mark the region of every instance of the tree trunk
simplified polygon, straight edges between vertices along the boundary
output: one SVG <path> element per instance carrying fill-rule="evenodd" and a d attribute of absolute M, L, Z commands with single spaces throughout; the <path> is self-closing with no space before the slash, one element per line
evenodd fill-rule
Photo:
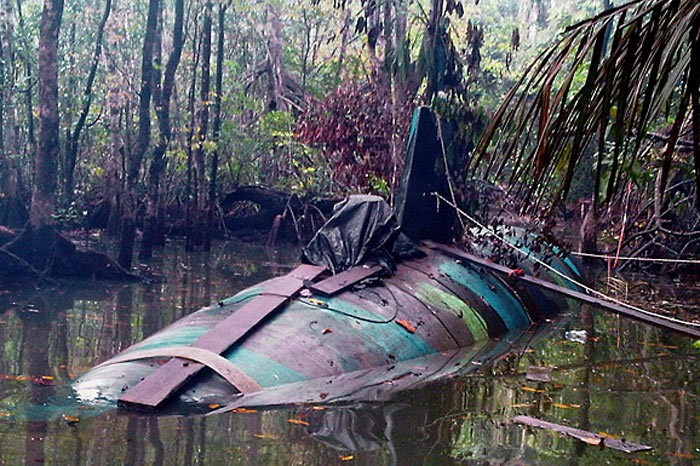
<path fill-rule="evenodd" d="M 347 49 L 352 33 L 351 29 L 352 27 L 352 16 L 349 8 L 346 7 L 343 21 L 341 41 L 340 50 L 339 48 L 337 63 L 337 76 L 341 81 L 344 75 L 344 65 Z"/>
<path fill-rule="evenodd" d="M 108 70 L 108 129 L 110 136 L 110 149 L 106 165 L 105 178 L 104 201 L 110 204 L 106 232 L 110 237 L 116 237 L 119 226 L 119 214 L 121 210 L 120 201 L 125 187 L 122 182 L 124 174 L 121 170 L 121 161 L 124 157 L 124 143 L 119 130 L 119 124 L 122 105 L 120 97 L 119 79 L 114 64 L 110 63 Z"/>
<path fill-rule="evenodd" d="M 441 28 L 440 23 L 442 22 L 444 6 L 443 0 L 432 0 L 432 6 L 429 20 L 426 27 L 426 42 L 428 45 L 428 51 L 429 62 L 427 72 L 427 87 L 425 95 L 425 102 L 429 104 L 432 100 L 433 96 L 440 90 L 440 70 L 438 70 L 438 55 L 441 49 L 439 44 L 441 32 Z"/>
<path fill-rule="evenodd" d="M 118 262 L 124 269 L 129 270 L 132 264 L 134 244 L 136 235 L 135 213 L 136 207 L 136 186 L 138 182 L 138 177 L 142 161 L 150 143 L 151 122 L 150 117 L 150 106 L 153 83 L 153 56 L 160 5 L 160 0 L 149 0 L 148 15 L 142 53 L 141 82 L 139 100 L 139 122 L 136 145 L 129 160 L 127 175 L 127 187 L 123 204 L 119 258 Z"/>
<path fill-rule="evenodd" d="M 196 177 L 193 176 L 193 145 L 197 136 L 195 132 L 195 108 L 196 92 L 197 74 L 200 55 L 199 50 L 199 41 L 197 28 L 195 28 L 192 43 L 192 52 L 193 58 L 192 62 L 190 86 L 188 92 L 188 112 L 190 116 L 188 137 L 187 142 L 187 166 L 186 199 L 186 211 L 185 220 L 186 240 L 185 249 L 189 251 L 193 249 L 194 245 L 193 237 L 195 233 L 195 229 L 193 226 L 192 216 L 193 204 L 196 200 L 197 187 L 192 185 Z"/>
<path fill-rule="evenodd" d="M 102 52 L 102 45 L 105 27 L 111 12 L 111 0 L 106 0 L 104 11 L 98 27 L 96 38 L 95 48 L 91 65 L 83 93 L 82 104 L 82 108 L 78 120 L 69 136 L 66 153 L 64 167 L 64 197 L 68 205 L 72 200 L 74 185 L 74 175 L 75 167 L 78 155 L 80 135 L 85 126 L 90 109 L 92 100 L 92 89 L 95 79 L 97 70 Z"/>
<path fill-rule="evenodd" d="M 277 110 L 284 111 L 288 109 L 287 101 L 284 96 L 284 71 L 282 33 L 282 25 L 280 21 L 281 14 L 279 5 L 272 3 L 268 3 L 267 8 L 267 58 L 268 86 L 267 94 L 268 104 L 268 110 L 273 111 Z M 279 158 L 279 151 L 271 148 L 270 152 L 262 155 L 259 170 L 265 183 L 272 186 L 280 177 Z"/>
<path fill-rule="evenodd" d="M 201 57 L 201 77 L 199 103 L 197 114 L 196 150 L 194 155 L 196 178 L 197 198 L 195 217 L 196 219 L 191 244 L 196 247 L 204 245 L 206 235 L 207 202 L 206 191 L 206 152 L 205 148 L 208 138 L 210 95 L 210 72 L 211 50 L 212 20 L 213 3 L 208 0 L 205 5 L 204 16 L 202 28 Z"/>
<path fill-rule="evenodd" d="M 6 85 L 5 78 L 5 62 L 4 53 L 5 44 L 3 43 L 6 32 L 3 24 L 0 24 L 0 47 L 0 192 L 4 193 L 8 193 L 8 182 L 9 164 L 6 163 L 4 130 L 5 122 L 5 89 Z"/>
<path fill-rule="evenodd" d="M 224 31 L 226 6 L 220 2 L 218 12 L 218 25 L 217 48 L 216 64 L 215 87 L 213 131 L 213 139 L 215 146 L 212 157 L 208 198 L 207 221 L 207 233 L 204 239 L 204 246 L 205 250 L 211 250 L 211 238 L 215 229 L 215 216 L 217 204 L 216 194 L 220 145 L 221 125 L 221 111 L 222 99 L 224 50 L 225 38 Z"/>
<path fill-rule="evenodd" d="M 278 5 L 269 3 L 268 6 L 268 33 L 269 35 L 267 43 L 269 81 L 268 96 L 268 106 L 270 110 L 287 110 L 286 102 L 283 97 L 283 78 L 284 74 L 283 59 L 282 28 L 280 20 L 281 13 Z"/>
<path fill-rule="evenodd" d="M 30 214 L 30 223 L 34 230 L 53 223 L 51 216 L 55 207 L 55 199 L 57 163 L 59 152 L 58 74 L 57 61 L 58 40 L 63 11 L 63 0 L 45 0 L 40 23 L 39 54 L 39 144 L 35 160 L 35 175 Z"/>
<path fill-rule="evenodd" d="M 27 136 L 30 147 L 30 153 L 34 154 L 37 144 L 35 132 L 34 110 L 33 107 L 32 83 L 34 79 L 32 73 L 32 65 L 27 52 L 32 49 L 26 42 L 26 40 L 23 36 L 22 45 L 23 51 L 21 56 L 25 72 L 25 86 L 22 92 L 24 96 L 26 117 L 27 119 Z M 25 26 L 21 1 L 17 0 L 17 11 L 19 27 L 23 35 L 25 30 Z"/>
<path fill-rule="evenodd" d="M 153 151 L 153 158 L 149 172 L 147 213 L 139 258 L 146 260 L 151 258 L 154 245 L 164 245 L 163 224 L 163 209 L 160 194 L 160 179 L 165 170 L 167 161 L 165 155 L 171 137 L 170 104 L 175 82 L 175 74 L 180 61 L 184 42 L 183 28 L 184 8 L 184 0 L 176 0 L 175 7 L 175 19 L 173 29 L 173 47 L 167 62 L 162 82 L 158 79 L 158 90 L 154 95 L 154 101 L 159 131 L 158 141 Z"/>

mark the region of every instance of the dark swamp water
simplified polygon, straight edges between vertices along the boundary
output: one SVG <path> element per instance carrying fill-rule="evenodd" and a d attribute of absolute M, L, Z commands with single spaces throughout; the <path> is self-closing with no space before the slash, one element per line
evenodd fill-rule
<path fill-rule="evenodd" d="M 518 348 L 441 382 L 396 396 L 393 402 L 340 407 L 318 406 L 237 412 L 211 416 L 195 415 L 183 416 L 145 415 L 81 405 L 70 398 L 69 382 L 94 365 L 188 313 L 271 276 L 287 272 L 296 258 L 296 250 L 270 252 L 260 247 L 235 243 L 220 244 L 209 254 L 185 254 L 176 243 L 150 266 L 152 272 L 165 278 L 148 283 L 126 284 L 83 282 L 38 291 L 30 287 L 12 290 L 0 285 L 0 464 L 117 465 L 163 464 L 168 465 L 333 465 L 494 464 L 501 465 L 700 464 L 700 352 L 691 346 L 693 341 L 586 307 L 536 331 L 506 338 L 500 343 Z M 550 431 L 526 428 L 510 421 L 520 414 L 653 446 L 652 452 L 628 454 L 592 445 Z M 552 366 L 551 381 L 530 381 L 525 375 L 531 366 Z M 700 289 L 698 281 L 680 286 L 689 296 L 688 289 Z"/>

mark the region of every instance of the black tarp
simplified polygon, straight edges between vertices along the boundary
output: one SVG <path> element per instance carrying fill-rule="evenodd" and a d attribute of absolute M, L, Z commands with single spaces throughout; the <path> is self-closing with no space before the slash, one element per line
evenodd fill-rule
<path fill-rule="evenodd" d="M 392 262 L 389 253 L 392 249 L 394 241 L 399 233 L 399 225 L 392 209 L 381 197 L 370 195 L 353 195 L 335 205 L 331 218 L 314 236 L 303 250 L 303 259 L 307 262 L 325 267 L 334 274 L 363 263 L 370 262 L 380 263 L 391 269 Z"/>

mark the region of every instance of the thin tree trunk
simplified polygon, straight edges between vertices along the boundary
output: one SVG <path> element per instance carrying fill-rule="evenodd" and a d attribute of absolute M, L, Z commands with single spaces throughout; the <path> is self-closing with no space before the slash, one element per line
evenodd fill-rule
<path fill-rule="evenodd" d="M 119 130 L 120 126 L 121 105 L 119 79 L 114 64 L 110 63 L 108 70 L 108 128 L 110 136 L 110 147 L 108 159 L 106 164 L 104 201 L 109 203 L 109 213 L 106 232 L 109 236 L 116 237 L 119 225 L 119 217 L 121 209 L 121 196 L 124 190 L 121 181 L 125 173 L 121 168 L 124 155 L 124 143 Z"/>
<path fill-rule="evenodd" d="M 283 61 L 282 26 L 279 18 L 281 14 L 278 5 L 268 4 L 268 32 L 269 36 L 267 45 L 269 74 L 268 105 L 270 110 L 286 110 L 287 106 L 283 96 L 283 78 L 284 74 Z"/>
<path fill-rule="evenodd" d="M 196 92 L 197 74 L 200 55 L 199 50 L 199 42 L 196 27 L 192 43 L 192 53 L 193 57 L 190 86 L 188 93 L 188 110 L 190 117 L 187 145 L 187 173 L 186 196 L 186 211 L 185 220 L 186 240 L 185 249 L 189 251 L 193 249 L 194 245 L 193 237 L 195 233 L 192 218 L 193 203 L 196 204 L 196 199 L 197 187 L 192 185 L 196 177 L 193 176 L 193 147 L 196 135 L 195 130 L 195 108 Z"/>
<path fill-rule="evenodd" d="M 25 109 L 27 121 L 27 136 L 30 147 L 30 152 L 34 154 L 37 144 L 35 130 L 32 88 L 34 79 L 32 73 L 32 67 L 27 52 L 31 48 L 24 42 L 24 50 L 21 55 L 24 66 L 25 74 L 25 84 L 23 92 L 25 103 Z M 25 30 L 25 25 L 21 1 L 17 0 L 16 4 L 19 24 L 19 27 L 23 35 Z"/>
<path fill-rule="evenodd" d="M 220 2 L 218 12 L 218 25 L 217 48 L 216 64 L 215 87 L 213 131 L 212 137 L 215 144 L 215 148 L 212 154 L 211 170 L 208 196 L 207 223 L 207 234 L 205 237 L 204 247 L 206 251 L 211 249 L 211 239 L 215 226 L 215 215 L 217 204 L 216 195 L 220 145 L 221 125 L 221 112 L 223 85 L 223 69 L 225 37 L 224 33 L 226 6 Z"/>
<path fill-rule="evenodd" d="M 272 3 L 267 4 L 267 30 L 268 34 L 266 48 L 267 46 L 268 96 L 268 111 L 282 110 L 287 110 L 287 103 L 284 97 L 283 83 L 284 69 L 282 35 L 282 25 L 279 19 L 281 15 L 279 5 Z M 260 171 L 266 184 L 273 184 L 278 180 L 280 171 L 279 167 L 280 159 L 278 150 L 274 149 L 261 157 L 261 164 Z"/>
<path fill-rule="evenodd" d="M 149 0 L 147 23 L 142 52 L 141 80 L 139 104 L 139 122 L 136 145 L 129 159 L 127 174 L 127 187 L 123 204 L 120 245 L 118 262 L 126 271 L 131 268 L 136 231 L 135 215 L 136 205 L 136 187 L 141 164 L 150 143 L 151 122 L 150 117 L 150 106 L 153 83 L 153 60 L 154 46 L 157 30 L 157 22 L 160 5 L 160 0 Z"/>
<path fill-rule="evenodd" d="M 427 71 L 427 87 L 425 95 L 426 102 L 431 102 L 433 97 L 440 89 L 440 70 L 437 69 L 438 63 L 437 56 L 440 37 L 440 25 L 443 16 L 444 4 L 443 0 L 432 0 L 432 6 L 429 20 L 426 29 L 427 41 L 429 49 L 430 64 Z"/>
<path fill-rule="evenodd" d="M 208 138 L 210 95 L 210 72 L 211 50 L 212 20 L 213 3 L 207 0 L 205 6 L 202 30 L 201 55 L 200 57 L 201 77 L 199 103 L 197 114 L 196 150 L 194 155 L 196 179 L 197 197 L 195 219 L 195 227 L 193 231 L 192 246 L 202 246 L 207 235 L 206 230 L 207 207 L 206 184 L 206 152 L 205 148 Z"/>
<path fill-rule="evenodd" d="M 6 85 L 5 78 L 5 63 L 3 38 L 0 38 L 0 192 L 7 194 L 9 185 L 8 181 L 9 169 L 9 164 L 6 163 L 4 130 L 5 122 L 5 89 Z M 0 24 L 0 30 L 4 35 L 6 31 L 2 31 L 3 25 Z"/>
<path fill-rule="evenodd" d="M 55 207 L 55 197 L 57 170 L 57 162 L 59 154 L 58 74 L 57 61 L 58 40 L 63 11 L 63 0 L 45 0 L 40 23 L 39 56 L 39 144 L 35 162 L 35 173 L 30 214 L 30 223 L 34 230 L 53 223 L 51 216 Z"/>
<path fill-rule="evenodd" d="M 111 12 L 111 0 L 106 0 L 102 17 L 98 26 L 94 54 L 83 93 L 82 108 L 78 120 L 69 136 L 64 166 L 64 194 L 67 205 L 72 201 L 74 182 L 74 172 L 78 154 L 80 135 L 85 126 L 92 102 L 92 89 L 95 79 L 102 52 L 102 46 L 105 27 Z"/>
<path fill-rule="evenodd" d="M 352 18 L 351 13 L 349 8 L 346 8 L 343 23 L 341 41 L 340 49 L 338 54 L 337 65 L 337 74 L 338 78 L 342 80 L 344 73 L 344 63 L 348 45 L 350 41 L 351 33 L 351 24 Z"/>
<path fill-rule="evenodd" d="M 160 179 L 165 170 L 167 161 L 165 155 L 171 137 L 170 104 L 175 82 L 175 73 L 180 62 L 184 41 L 183 29 L 184 7 L 184 0 L 176 0 L 175 7 L 175 19 L 173 29 L 173 48 L 168 58 L 162 83 L 158 82 L 158 91 L 154 95 L 154 100 L 159 131 L 158 141 L 153 151 L 153 158 L 149 172 L 149 195 L 147 207 L 147 215 L 140 253 L 140 259 L 148 259 L 152 257 L 153 246 L 163 244 L 163 211 L 160 193 Z"/>

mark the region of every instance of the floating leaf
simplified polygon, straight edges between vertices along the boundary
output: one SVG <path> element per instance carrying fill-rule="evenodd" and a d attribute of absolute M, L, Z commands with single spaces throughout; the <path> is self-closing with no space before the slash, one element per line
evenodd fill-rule
<path fill-rule="evenodd" d="M 544 393 L 544 390 L 540 389 L 536 389 L 532 387 L 524 386 L 523 385 L 522 390 L 525 391 L 535 393 Z"/>
<path fill-rule="evenodd" d="M 216 409 L 220 407 L 220 404 L 216 403 L 213 403 L 208 405 L 208 408 L 214 410 L 212 409 Z"/>
<path fill-rule="evenodd" d="M 333 332 L 334 331 L 330 328 L 325 328 L 322 332 L 323 335 L 328 334 Z"/>
<path fill-rule="evenodd" d="M 63 414 L 62 417 L 64 421 L 70 425 L 72 425 L 78 423 L 80 420 L 80 418 L 78 417 L 65 414 Z"/>
<path fill-rule="evenodd" d="M 305 421 L 301 419 L 288 419 L 287 422 L 293 424 L 301 425 L 305 426 L 309 426 L 310 425 L 309 422 Z"/>
<path fill-rule="evenodd" d="M 258 411 L 254 409 L 242 408 L 236 408 L 234 409 L 233 409 L 229 412 L 240 413 L 255 413 Z"/>
<path fill-rule="evenodd" d="M 571 404 L 557 403 L 553 403 L 553 406 L 558 408 L 567 409 L 580 408 L 580 405 L 578 404 Z"/>
<path fill-rule="evenodd" d="M 343 461 L 350 461 L 354 459 L 354 455 L 350 454 L 352 455 L 340 456 L 340 460 Z"/>

